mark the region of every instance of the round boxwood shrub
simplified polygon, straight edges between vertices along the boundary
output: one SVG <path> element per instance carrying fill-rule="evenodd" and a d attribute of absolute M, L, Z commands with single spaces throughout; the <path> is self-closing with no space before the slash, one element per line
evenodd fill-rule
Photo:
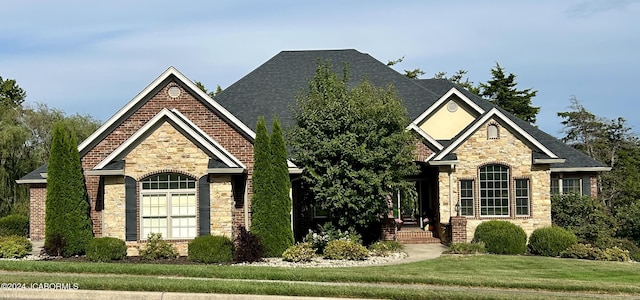
<path fill-rule="evenodd" d="M 195 262 L 208 263 L 214 263 L 231 262 L 233 259 L 233 243 L 229 238 L 222 236 L 215 236 L 208 235 L 197 237 L 188 244 L 188 259 Z"/>
<path fill-rule="evenodd" d="M 29 228 L 29 220 L 27 216 L 14 214 L 15 215 L 11 215 L 4 217 L 0 218 L 0 236 L 9 236 L 14 235 L 18 236 L 27 237 Z"/>
<path fill-rule="evenodd" d="M 284 261 L 295 262 L 308 262 L 312 260 L 315 255 L 315 250 L 310 243 L 299 243 L 290 247 L 284 251 L 282 257 Z"/>
<path fill-rule="evenodd" d="M 560 253 L 576 243 L 577 245 L 577 237 L 571 232 L 561 227 L 554 226 L 552 227 L 545 227 L 534 230 L 529 239 L 529 249 L 530 253 L 538 255 L 555 257 L 560 255 Z"/>
<path fill-rule="evenodd" d="M 328 259 L 339 260 L 362 260 L 366 259 L 369 255 L 369 251 L 365 247 L 358 243 L 348 240 L 334 240 L 327 243 L 327 245 L 324 250 L 324 257 Z"/>
<path fill-rule="evenodd" d="M 115 260 L 120 260 L 126 257 L 127 252 L 127 248 L 125 242 L 117 238 L 109 237 L 104 237 L 100 238 L 94 238 L 89 241 L 87 245 L 86 254 L 87 259 L 98 262 L 109 262 Z"/>
<path fill-rule="evenodd" d="M 27 255 L 31 252 L 32 246 L 31 242 L 25 237 L 13 235 L 14 236 L 4 236 L 0 237 L 0 258 L 21 258 Z"/>
<path fill-rule="evenodd" d="M 526 244 L 527 238 L 526 234 L 522 228 L 508 221 L 492 220 L 480 224 L 476 228 L 473 241 L 476 242 L 483 242 L 488 253 L 513 255 L 520 254 L 524 254 L 527 248 Z"/>

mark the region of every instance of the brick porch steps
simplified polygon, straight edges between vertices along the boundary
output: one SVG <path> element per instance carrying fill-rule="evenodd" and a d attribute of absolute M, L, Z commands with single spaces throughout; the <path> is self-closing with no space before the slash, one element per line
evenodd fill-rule
<path fill-rule="evenodd" d="M 403 227 L 401 230 L 396 232 L 396 240 L 403 244 L 426 244 L 441 243 L 441 239 L 434 237 L 433 232 L 423 230 L 418 227 Z"/>

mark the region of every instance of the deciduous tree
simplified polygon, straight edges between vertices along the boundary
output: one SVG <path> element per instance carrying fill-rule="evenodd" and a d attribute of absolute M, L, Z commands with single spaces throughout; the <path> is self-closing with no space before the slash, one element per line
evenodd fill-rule
<path fill-rule="evenodd" d="M 348 69 L 342 77 L 334 73 L 329 62 L 320 62 L 314 77 L 310 82 L 308 92 L 300 95 L 297 100 L 297 107 L 294 113 L 295 125 L 289 132 L 289 142 L 297 165 L 304 167 L 302 179 L 309 187 L 313 195 L 311 201 L 317 207 L 328 211 L 333 222 L 342 228 L 355 227 L 365 228 L 389 212 L 389 198 L 400 189 L 409 188 L 410 184 L 404 178 L 416 171 L 413 161 L 414 140 L 411 134 L 404 130 L 409 122 L 406 115 L 406 110 L 392 87 L 380 88 L 365 80 L 351 90 L 347 89 Z"/>

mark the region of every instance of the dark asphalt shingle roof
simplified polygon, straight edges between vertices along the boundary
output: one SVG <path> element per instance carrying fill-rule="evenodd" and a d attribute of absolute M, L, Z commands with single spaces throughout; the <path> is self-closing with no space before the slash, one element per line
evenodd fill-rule
<path fill-rule="evenodd" d="M 416 81 L 408 78 L 367 54 L 351 49 L 345 50 L 289 51 L 283 51 L 278 54 L 221 92 L 214 99 L 249 127 L 254 128 L 259 116 L 264 116 L 269 125 L 275 113 L 284 127 L 292 126 L 291 110 L 295 103 L 297 93 L 306 93 L 309 81 L 313 78 L 319 60 L 331 62 L 335 72 L 342 75 L 345 62 L 348 66 L 350 77 L 349 85 L 353 87 L 366 78 L 376 86 L 385 87 L 389 85 L 393 85 L 404 102 L 410 118 L 415 119 L 440 97 L 426 89 Z"/>

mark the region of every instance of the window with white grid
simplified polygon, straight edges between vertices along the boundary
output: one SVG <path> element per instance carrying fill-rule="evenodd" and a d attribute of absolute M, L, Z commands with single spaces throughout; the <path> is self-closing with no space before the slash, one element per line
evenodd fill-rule
<path fill-rule="evenodd" d="M 164 239 L 186 239 L 195 237 L 197 228 L 196 219 L 196 180 L 184 175 L 171 173 L 154 175 L 142 180 L 141 185 L 141 234 L 144 240 L 150 233 L 161 233 Z"/>

